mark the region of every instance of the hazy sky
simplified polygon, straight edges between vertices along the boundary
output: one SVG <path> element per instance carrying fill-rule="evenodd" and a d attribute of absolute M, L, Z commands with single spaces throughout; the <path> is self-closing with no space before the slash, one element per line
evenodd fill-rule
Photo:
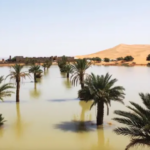
<path fill-rule="evenodd" d="M 150 0 L 0 0 L 0 57 L 12 55 L 13 56 L 19 55 L 30 56 L 36 56 L 67 55 L 76 55 L 87 54 L 95 52 L 109 48 L 117 45 L 121 43 L 128 44 L 150 44 Z"/>

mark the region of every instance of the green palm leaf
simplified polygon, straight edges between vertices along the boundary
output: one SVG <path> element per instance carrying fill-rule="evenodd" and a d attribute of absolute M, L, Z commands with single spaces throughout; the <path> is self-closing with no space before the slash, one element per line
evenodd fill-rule
<path fill-rule="evenodd" d="M 150 146 L 150 94 L 145 94 L 141 93 L 139 94 L 145 107 L 143 107 L 138 104 L 134 102 L 130 102 L 130 104 L 133 106 L 126 106 L 133 112 L 129 112 L 117 110 L 114 113 L 120 117 L 120 118 L 117 117 L 112 120 L 114 120 L 128 127 L 120 127 L 115 129 L 114 131 L 119 135 L 129 136 L 131 137 L 131 141 L 128 146 L 127 144 L 126 150 L 137 145 L 145 145 Z"/>

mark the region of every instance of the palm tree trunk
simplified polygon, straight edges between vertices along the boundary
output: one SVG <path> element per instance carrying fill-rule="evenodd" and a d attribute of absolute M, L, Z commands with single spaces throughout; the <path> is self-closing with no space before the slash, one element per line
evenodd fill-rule
<path fill-rule="evenodd" d="M 84 87 L 84 83 L 81 83 L 81 89 L 85 88 Z"/>
<path fill-rule="evenodd" d="M 17 102 L 21 101 L 19 99 L 20 85 L 20 81 L 17 81 L 16 96 L 16 102 Z"/>
<path fill-rule="evenodd" d="M 36 83 L 36 73 L 34 73 L 34 83 Z"/>
<path fill-rule="evenodd" d="M 69 78 L 69 73 L 67 73 L 67 78 Z"/>
<path fill-rule="evenodd" d="M 85 88 L 84 87 L 84 82 L 83 84 L 84 80 L 84 75 L 82 74 L 80 75 L 80 79 L 81 89 Z"/>
<path fill-rule="evenodd" d="M 103 101 L 99 101 L 97 105 L 97 125 L 102 125 L 103 124 L 104 110 L 104 102 Z"/>

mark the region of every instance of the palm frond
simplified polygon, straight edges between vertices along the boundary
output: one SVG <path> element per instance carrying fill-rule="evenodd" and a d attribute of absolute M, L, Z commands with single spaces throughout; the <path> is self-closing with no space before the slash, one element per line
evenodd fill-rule
<path fill-rule="evenodd" d="M 131 137 L 131 141 L 128 146 L 127 144 L 126 150 L 127 150 L 132 147 L 139 145 L 145 146 L 144 145 L 150 146 L 150 94 L 145 94 L 141 93 L 139 94 L 141 98 L 143 103 L 145 106 L 145 108 L 134 102 L 131 102 L 129 103 L 133 106 L 126 106 L 133 112 L 129 112 L 123 111 L 118 110 L 114 112 L 115 114 L 120 116 L 120 118 L 115 118 L 112 120 L 114 120 L 127 126 L 128 127 L 123 127 L 117 128 L 113 131 L 119 135 L 129 136 Z"/>

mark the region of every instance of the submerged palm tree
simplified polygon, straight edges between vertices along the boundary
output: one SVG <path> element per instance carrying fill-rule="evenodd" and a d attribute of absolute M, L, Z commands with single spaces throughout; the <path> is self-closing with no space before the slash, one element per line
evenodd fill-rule
<path fill-rule="evenodd" d="M 26 77 L 30 77 L 30 74 L 25 72 L 22 72 L 23 66 L 22 66 L 18 64 L 17 64 L 12 67 L 13 69 L 7 77 L 10 77 L 10 79 L 14 79 L 16 82 L 16 87 L 17 85 L 16 90 L 16 102 L 19 102 L 20 101 L 19 97 L 20 89 L 20 81 L 21 79 L 25 79 Z"/>
<path fill-rule="evenodd" d="M 13 84 L 8 83 L 6 84 L 4 84 L 0 86 L 0 100 L 3 100 L 4 97 L 12 96 L 11 95 L 13 92 L 9 90 L 15 88 L 11 85 Z M 3 124 L 5 121 L 3 117 L 2 118 L 2 114 L 0 114 L 0 126 L 3 125 Z M 0 78 L 0 85 L 4 80 L 3 76 L 2 75 Z"/>
<path fill-rule="evenodd" d="M 52 64 L 52 61 L 46 61 L 46 65 L 47 71 L 49 69 Z"/>
<path fill-rule="evenodd" d="M 123 103 L 123 99 L 125 94 L 124 93 L 124 88 L 121 86 L 114 86 L 114 85 L 117 81 L 117 79 L 111 79 L 112 76 L 107 73 L 105 76 L 101 75 L 102 76 L 97 75 L 97 76 L 92 73 L 91 73 L 85 81 L 86 82 L 84 82 L 86 86 L 78 92 L 78 94 L 79 98 L 84 99 L 82 100 L 88 101 L 92 99 L 94 100 L 94 101 L 91 106 L 91 108 L 95 105 L 97 105 L 97 125 L 101 125 L 103 124 L 104 108 L 104 104 L 106 104 L 107 108 L 107 116 L 109 113 L 109 108 L 111 105 L 111 101 L 117 101 Z"/>
<path fill-rule="evenodd" d="M 71 75 L 72 84 L 75 85 L 79 82 L 80 82 L 81 86 L 82 90 L 84 86 L 84 76 L 86 75 L 85 71 L 90 67 L 91 63 L 90 63 L 85 59 L 77 59 L 75 63 L 71 65 L 72 77 Z"/>
<path fill-rule="evenodd" d="M 45 67 L 46 69 L 47 65 L 45 62 L 42 66 L 44 69 L 44 73 L 45 71 Z"/>
<path fill-rule="evenodd" d="M 67 77 L 68 79 L 70 74 L 72 71 L 70 63 L 69 65 L 68 63 L 65 67 L 66 73 L 67 73 Z"/>
<path fill-rule="evenodd" d="M 34 65 L 29 68 L 29 73 L 33 73 L 34 77 L 34 82 L 36 83 L 37 82 L 36 77 L 37 79 L 37 76 L 41 77 L 41 73 L 44 71 L 41 70 L 39 65 Z"/>
<path fill-rule="evenodd" d="M 133 112 L 119 111 L 120 110 L 115 111 L 115 114 L 119 115 L 122 118 L 114 118 L 114 120 L 127 126 L 128 127 L 120 127 L 115 129 L 114 131 L 119 135 L 129 136 L 131 137 L 131 141 L 128 146 L 127 144 L 126 150 L 130 149 L 129 148 L 139 145 L 145 146 L 144 145 L 150 146 L 150 94 L 145 94 L 141 93 L 139 94 L 145 107 L 143 107 L 136 103 L 132 102 L 129 103 L 133 106 L 132 107 L 130 106 L 126 107 L 128 108 Z"/>

